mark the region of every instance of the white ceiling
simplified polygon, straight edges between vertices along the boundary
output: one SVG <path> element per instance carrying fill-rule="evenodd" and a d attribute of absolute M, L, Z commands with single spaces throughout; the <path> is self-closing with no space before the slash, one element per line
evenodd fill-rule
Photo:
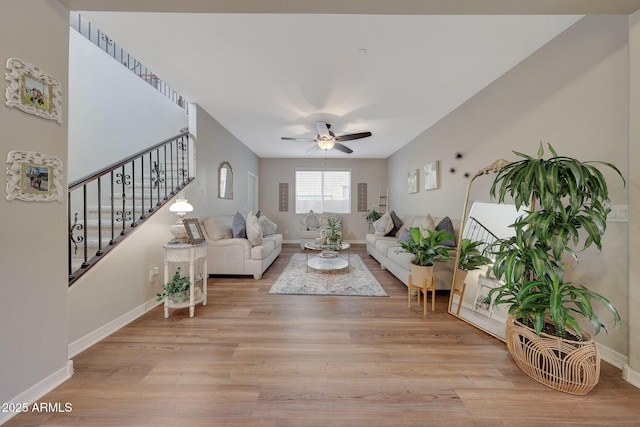
<path fill-rule="evenodd" d="M 337 157 L 386 158 L 578 20 L 581 15 L 409 15 L 309 14 L 80 12 L 191 102 L 198 104 L 260 157 Z M 355 151 L 351 156 L 334 150 L 308 152 L 314 143 L 281 140 L 280 136 L 299 137 L 316 137 L 315 124 L 318 119 L 330 123 L 335 134 L 372 131 L 373 137 L 343 143 Z"/>

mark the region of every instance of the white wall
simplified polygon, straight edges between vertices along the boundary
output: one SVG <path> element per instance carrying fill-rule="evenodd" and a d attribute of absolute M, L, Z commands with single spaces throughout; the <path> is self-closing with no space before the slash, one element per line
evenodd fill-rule
<path fill-rule="evenodd" d="M 4 224 L 0 228 L 0 268 L 2 272 L 0 306 L 0 401 L 9 403 L 16 398 L 25 398 L 24 392 L 48 378 L 53 380 L 43 387 L 51 386 L 55 381 L 51 376 L 63 379 L 67 376 L 67 255 L 66 251 L 67 223 L 66 192 L 63 187 L 64 200 L 60 202 L 29 202 L 0 198 L 0 216 Z M 62 89 L 63 124 L 24 113 L 16 108 L 0 107 L 1 153 L 4 160 L 10 150 L 34 151 L 56 157 L 62 161 L 65 177 L 67 172 L 67 120 L 68 11 L 55 0 L 4 0 L 0 17 L 0 56 L 3 66 L 8 58 L 15 57 L 36 66 L 59 81 Z M 12 414 L 2 412 L 0 416 L 0 424 Z"/>
<path fill-rule="evenodd" d="M 465 171 L 473 174 L 499 158 L 515 161 L 514 149 L 534 156 L 541 141 L 551 143 L 559 154 L 576 157 L 581 160 L 600 160 L 614 163 L 629 178 L 628 159 L 628 41 L 627 16 L 586 17 L 511 70 L 388 159 L 389 186 L 398 197 L 392 198 L 391 206 L 404 213 L 446 215 L 457 218 L 461 217 L 467 181 L 462 175 Z M 619 309 L 624 320 L 622 329 L 597 336 L 597 341 L 626 356 L 628 323 L 627 299 L 628 295 L 627 260 L 628 228 L 626 223 L 609 223 L 602 253 L 598 255 L 593 251 L 582 254 L 580 267 L 572 273 L 576 280 L 609 297 Z M 406 194 L 406 173 L 433 160 L 441 160 L 442 187 L 435 191 L 421 191 L 417 194 Z M 606 173 L 613 203 L 623 205 L 628 204 L 627 191 L 611 173 Z M 489 201 L 488 191 L 492 178 L 476 179 L 470 200 Z M 463 159 L 458 161 L 453 158 L 456 151 L 463 152 Z M 449 174 L 448 167 L 456 167 L 457 173 Z"/>
<path fill-rule="evenodd" d="M 369 209 L 373 203 L 377 203 L 380 189 L 386 190 L 386 159 L 362 159 L 350 158 L 340 159 L 332 158 L 327 160 L 319 158 L 293 159 L 283 159 L 265 158 L 260 160 L 260 209 L 278 225 L 278 232 L 282 234 L 285 241 L 299 241 L 300 224 L 303 214 L 295 214 L 295 171 L 296 167 L 339 168 L 351 168 L 352 172 L 351 181 L 351 214 L 343 214 L 343 239 L 352 242 L 364 242 L 365 236 L 368 231 L 368 225 L 364 218 L 365 212 L 357 212 L 357 183 L 367 183 L 367 205 Z M 279 183 L 289 183 L 289 212 L 279 212 Z"/>
<path fill-rule="evenodd" d="M 76 31 L 71 28 L 69 46 L 69 92 L 69 178 L 70 182 L 118 161 L 134 153 L 178 134 L 181 128 L 187 126 L 188 120 L 186 111 L 173 102 Z"/>

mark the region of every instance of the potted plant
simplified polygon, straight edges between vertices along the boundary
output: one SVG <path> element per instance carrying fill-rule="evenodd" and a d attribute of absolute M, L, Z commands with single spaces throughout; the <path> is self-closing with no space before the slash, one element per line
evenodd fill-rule
<path fill-rule="evenodd" d="M 364 215 L 367 222 L 367 223 L 371 224 L 383 216 L 383 215 L 374 208 L 372 208 L 367 211 L 365 215 Z"/>
<path fill-rule="evenodd" d="M 441 245 L 445 241 L 455 237 L 443 230 L 428 231 L 423 234 L 422 230 L 418 227 L 412 227 L 410 230 L 410 236 L 409 240 L 400 242 L 402 248 L 406 252 L 413 254 L 415 257 L 411 264 L 411 273 L 414 283 L 421 284 L 425 283 L 430 284 L 433 276 L 433 267 L 436 262 L 447 262 L 450 258 L 450 252 L 453 248 Z"/>
<path fill-rule="evenodd" d="M 507 345 L 518 366 L 535 379 L 553 388 L 575 394 L 585 394 L 595 386 L 599 378 L 600 359 L 594 340 L 581 329 L 580 320 L 587 320 L 592 324 L 595 334 L 606 328 L 593 308 L 593 302 L 601 303 L 612 315 L 614 325 L 620 322 L 620 315 L 609 300 L 585 287 L 564 280 L 565 259 L 577 261 L 575 246 L 581 241 L 580 230 L 584 232 L 582 250 L 594 245 L 600 250 L 608 213 L 611 209 L 606 181 L 596 165 L 612 168 L 624 180 L 619 170 L 613 164 L 602 162 L 581 162 L 573 158 L 561 156 L 549 145 L 550 158 L 545 159 L 542 143 L 535 158 L 516 152 L 523 159 L 508 164 L 499 171 L 490 189 L 490 194 L 502 203 L 508 194 L 514 201 L 517 208 L 525 206 L 529 209 L 512 224 L 516 235 L 507 239 L 498 239 L 491 250 L 496 254 L 493 270 L 495 276 L 503 280 L 504 285 L 489 291 L 496 304 L 506 304 L 510 317 L 507 323 L 506 337 Z"/>
<path fill-rule="evenodd" d="M 456 292 L 460 296 L 457 310 L 457 314 L 459 314 L 462 303 L 462 299 L 466 286 L 465 282 L 468 272 L 476 269 L 482 266 L 491 264 L 493 261 L 489 258 L 483 255 L 478 247 L 486 243 L 482 241 L 475 241 L 465 238 L 461 240 L 460 244 L 457 269 L 454 281 L 453 292 Z"/>
<path fill-rule="evenodd" d="M 171 281 L 163 285 L 163 292 L 155 294 L 158 301 L 162 301 L 169 297 L 170 302 L 178 303 L 189 299 L 190 285 L 190 281 L 188 277 L 181 276 L 180 266 L 179 266 L 173 276 Z"/>

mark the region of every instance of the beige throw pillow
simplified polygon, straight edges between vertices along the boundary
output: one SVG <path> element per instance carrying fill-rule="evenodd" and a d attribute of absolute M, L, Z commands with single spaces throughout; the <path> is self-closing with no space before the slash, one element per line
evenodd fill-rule
<path fill-rule="evenodd" d="M 261 227 L 258 218 L 250 211 L 247 217 L 246 222 L 246 230 L 247 238 L 252 245 L 255 246 L 262 244 L 263 238 L 262 228 Z"/>
<path fill-rule="evenodd" d="M 203 220 L 203 225 L 208 236 L 212 240 L 218 240 L 232 238 L 232 226 L 231 226 L 233 218 L 232 216 L 223 216 L 219 217 L 208 217 Z"/>
<path fill-rule="evenodd" d="M 262 229 L 263 235 L 263 236 L 267 236 L 275 234 L 277 230 L 277 225 L 272 221 L 265 216 L 267 215 L 262 214 L 258 219 L 260 225 Z"/>
<path fill-rule="evenodd" d="M 393 221 L 389 213 L 385 213 L 384 215 L 377 220 L 372 223 L 373 227 L 375 231 L 374 234 L 378 236 L 384 236 L 388 234 L 392 230 L 394 226 Z"/>

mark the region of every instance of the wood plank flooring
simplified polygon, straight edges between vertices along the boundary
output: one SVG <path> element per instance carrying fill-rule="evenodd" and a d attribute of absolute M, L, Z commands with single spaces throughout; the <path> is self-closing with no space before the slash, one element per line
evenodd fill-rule
<path fill-rule="evenodd" d="M 640 390 L 622 380 L 620 371 L 603 361 L 600 384 L 588 396 L 578 397 L 554 391 L 530 379 L 514 365 L 503 343 L 446 314 L 448 295 L 437 295 L 436 313 L 423 317 L 421 307 L 406 308 L 406 287 L 367 255 L 362 245 L 354 245 L 353 253 L 358 253 L 390 296 L 384 297 L 267 296 L 267 292 L 293 253 L 300 251 L 298 245 L 288 245 L 259 282 L 250 277 L 215 277 L 208 280 L 209 304 L 196 307 L 196 317 L 188 318 L 188 310 L 172 311 L 170 318 L 165 320 L 160 306 L 74 358 L 75 375 L 39 401 L 47 403 L 72 403 L 71 413 L 25 413 L 12 418 L 6 426 L 454 426 L 628 426 L 640 424 Z"/>

